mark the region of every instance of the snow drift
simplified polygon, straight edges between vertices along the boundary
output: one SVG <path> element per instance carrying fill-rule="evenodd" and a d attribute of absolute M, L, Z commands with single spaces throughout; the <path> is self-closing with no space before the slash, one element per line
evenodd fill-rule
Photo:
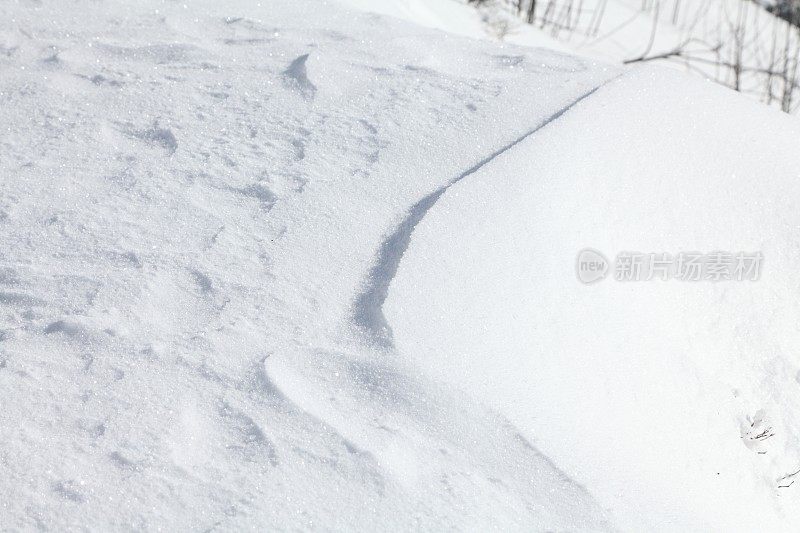
<path fill-rule="evenodd" d="M 0 524 L 8 529 L 452 529 L 579 530 L 766 527 L 790 529 L 796 523 L 790 474 L 797 469 L 795 268 L 795 123 L 717 88 L 650 70 L 626 72 L 558 52 L 478 42 L 324 2 L 153 2 L 24 2 L 0 5 L 0 411 Z M 600 283 L 586 288 L 573 277 L 574 255 L 585 245 L 607 250 L 753 249 L 766 255 L 762 280 L 752 284 Z M 757 427 L 775 433 L 767 442 L 747 438 Z"/>
<path fill-rule="evenodd" d="M 775 502 L 787 502 L 784 511 L 797 520 L 789 485 L 797 467 L 798 366 L 794 347 L 797 340 L 796 266 L 800 260 L 794 240 L 798 223 L 794 201 L 800 191 L 793 161 L 798 128 L 792 119 L 748 103 L 726 90 L 654 70 L 636 70 L 609 84 L 560 119 L 558 127 L 546 128 L 466 181 L 453 186 L 418 225 L 390 291 L 386 312 L 400 351 L 433 378 L 468 390 L 514 422 L 545 452 L 611 509 L 624 529 L 688 528 L 693 530 L 779 528 L 782 519 Z M 613 281 L 587 286 L 575 279 L 575 256 L 588 245 L 612 255 L 620 251 L 761 250 L 765 257 L 761 280 L 754 282 Z"/>

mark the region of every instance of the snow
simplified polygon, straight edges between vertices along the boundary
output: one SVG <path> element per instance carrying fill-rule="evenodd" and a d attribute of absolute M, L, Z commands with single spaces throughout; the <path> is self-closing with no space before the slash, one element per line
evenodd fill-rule
<path fill-rule="evenodd" d="M 797 176 L 793 163 L 795 123 L 717 87 L 656 70 L 625 70 L 553 50 L 469 39 L 478 22 L 465 5 L 408 1 L 374 3 L 384 15 L 358 11 L 354 0 L 343 2 L 44 1 L 0 3 L 0 488 L 0 524 L 7 529 L 169 530 L 320 529 L 326 530 L 491 529 L 511 530 L 792 529 L 794 487 L 779 489 L 775 480 L 798 469 L 794 287 Z M 579 283 L 574 277 L 574 254 L 587 245 L 603 250 L 760 249 L 766 257 L 762 281 L 746 284 Z M 746 437 L 763 426 L 776 434 L 762 443 Z M 445 23 L 462 29 L 454 34 L 435 29 Z"/>
<path fill-rule="evenodd" d="M 431 378 L 470 392 L 505 416 L 572 477 L 582 482 L 625 530 L 778 530 L 797 523 L 797 508 L 775 480 L 797 471 L 798 361 L 796 355 L 798 308 L 794 294 L 798 253 L 793 236 L 799 221 L 792 200 L 799 194 L 796 170 L 791 163 L 798 127 L 794 121 L 715 86 L 654 69 L 637 69 L 608 84 L 560 118 L 558 127 L 545 128 L 465 181 L 452 185 L 416 227 L 393 283 L 384 309 L 398 349 Z M 574 267 L 575 255 L 588 245 L 612 256 L 620 251 L 761 250 L 765 256 L 764 271 L 759 282 L 604 281 L 590 287 L 577 282 Z M 763 455 L 747 446 L 746 432 L 761 419 L 775 432 Z"/>
<path fill-rule="evenodd" d="M 341 0 L 347 7 L 401 19 L 430 28 L 438 29 L 452 34 L 493 41 L 535 47 L 543 47 L 559 51 L 570 51 L 569 47 L 537 28 L 523 23 L 516 15 L 503 8 L 503 4 L 469 5 L 465 2 L 457 0 Z"/>
<path fill-rule="evenodd" d="M 528 3 L 523 0 L 523 13 L 519 12 L 517 0 L 489 0 L 468 4 L 466 0 L 345 0 L 348 4 L 362 9 L 397 17 L 449 32 L 492 41 L 548 48 L 614 64 L 643 61 L 689 73 L 734 88 L 753 99 L 792 112 L 796 111 L 797 96 L 795 92 L 792 67 L 796 62 L 792 55 L 800 47 L 797 29 L 770 11 L 768 2 L 753 2 L 745 0 L 708 0 L 697 2 L 676 0 L 652 2 L 637 0 L 590 0 L 536 3 L 535 22 L 529 25 L 524 19 Z"/>

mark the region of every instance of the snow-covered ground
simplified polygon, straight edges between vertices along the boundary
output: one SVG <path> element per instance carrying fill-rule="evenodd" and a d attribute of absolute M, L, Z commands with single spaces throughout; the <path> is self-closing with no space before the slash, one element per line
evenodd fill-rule
<path fill-rule="evenodd" d="M 526 22 L 530 0 L 485 0 L 470 3 L 466 0 L 341 0 L 354 7 L 400 18 L 449 32 L 497 42 L 546 47 L 610 63 L 647 62 L 689 73 L 735 89 L 757 101 L 794 113 L 800 108 L 800 76 L 797 69 L 800 51 L 800 30 L 772 13 L 768 8 L 775 5 L 775 0 L 581 0 L 537 1 L 532 24 Z"/>
<path fill-rule="evenodd" d="M 438 19 L 473 30 L 422 2 L 380 3 L 383 15 L 360 11 L 355 1 L 20 1 L 0 5 L 0 530 L 317 530 L 795 530 L 800 520 L 793 475 L 800 467 L 800 385 L 797 216 L 796 121 L 712 84 L 656 68 L 622 69 L 548 49 L 476 40 L 431 28 Z M 757 282 L 578 282 L 575 255 L 586 246 L 606 252 L 757 251 L 765 256 Z"/>

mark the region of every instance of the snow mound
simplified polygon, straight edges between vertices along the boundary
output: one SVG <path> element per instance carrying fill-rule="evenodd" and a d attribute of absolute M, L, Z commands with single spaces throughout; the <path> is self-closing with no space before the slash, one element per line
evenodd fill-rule
<path fill-rule="evenodd" d="M 9 529 L 101 530 L 390 529 L 612 530 L 617 528 L 785 526 L 778 497 L 789 499 L 794 464 L 796 435 L 793 281 L 796 177 L 790 169 L 794 125 L 728 94 L 653 71 L 625 72 L 558 52 L 469 40 L 328 2 L 166 1 L 40 1 L 0 3 L 0 405 L 0 524 Z M 601 250 L 715 248 L 764 251 L 763 280 L 747 285 L 577 285 L 572 268 L 575 252 L 587 245 Z"/>
<path fill-rule="evenodd" d="M 383 347 L 367 346 L 352 313 L 384 236 L 415 202 L 615 74 L 609 69 L 549 51 L 493 46 L 330 5 L 294 2 L 165 3 L 157 2 L 25 2 L 0 4 L 0 119 L 0 228 L 0 465 L 0 513 L 4 527 L 114 530 L 287 528 L 392 529 L 498 526 L 513 529 L 609 529 L 609 516 L 579 483 L 569 478 L 506 419 L 461 392 L 429 382 Z"/>
<path fill-rule="evenodd" d="M 800 464 L 798 448 L 800 400 L 798 340 L 797 266 L 800 262 L 795 229 L 800 225 L 794 200 L 800 193 L 795 157 L 799 127 L 791 118 L 749 102 L 724 89 L 658 70 L 644 69 L 628 72 L 567 112 L 554 127 L 547 127 L 465 180 L 452 186 L 417 225 L 391 286 L 384 310 L 399 351 L 429 378 L 469 392 L 505 416 L 573 478 L 580 481 L 616 519 L 615 524 L 629 530 L 789 529 L 787 523 L 798 523 L 793 477 Z M 575 277 L 577 252 L 589 246 L 613 258 L 618 252 L 759 251 L 765 256 L 760 281 L 617 281 L 611 278 L 586 286 Z"/>

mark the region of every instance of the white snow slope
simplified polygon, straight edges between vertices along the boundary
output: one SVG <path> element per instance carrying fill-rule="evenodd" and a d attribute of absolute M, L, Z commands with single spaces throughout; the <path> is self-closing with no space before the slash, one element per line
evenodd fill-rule
<path fill-rule="evenodd" d="M 654 70 L 621 71 L 551 51 L 473 41 L 327 2 L 29 1 L 0 4 L 0 530 L 430 530 L 795 529 L 799 522 L 796 486 L 780 490 L 778 480 L 800 468 L 798 413 L 797 248 L 797 124 L 720 88 Z M 684 249 L 762 250 L 766 259 L 761 281 L 749 284 L 603 283 L 587 288 L 574 279 L 574 253 L 583 247 L 675 252 Z M 775 432 L 764 444 L 746 439 L 751 424 Z"/>

